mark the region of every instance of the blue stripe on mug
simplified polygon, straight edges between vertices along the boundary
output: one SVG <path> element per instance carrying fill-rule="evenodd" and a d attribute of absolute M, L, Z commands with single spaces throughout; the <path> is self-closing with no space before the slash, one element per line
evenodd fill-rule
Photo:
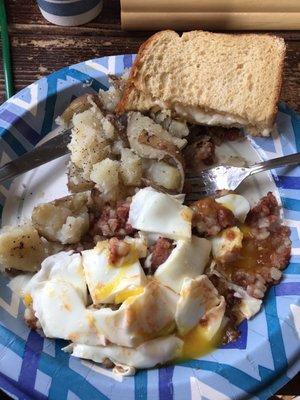
<path fill-rule="evenodd" d="M 44 0 L 37 0 L 39 7 L 44 11 L 50 14 L 60 16 L 73 16 L 85 13 L 97 6 L 101 2 L 98 0 L 76 0 L 72 2 L 60 2 L 60 3 Z"/>

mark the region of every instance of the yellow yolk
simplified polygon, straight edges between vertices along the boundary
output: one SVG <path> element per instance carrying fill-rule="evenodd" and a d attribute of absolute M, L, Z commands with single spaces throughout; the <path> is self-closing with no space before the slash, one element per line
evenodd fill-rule
<path fill-rule="evenodd" d="M 100 302 L 111 295 L 121 283 L 122 279 L 126 277 L 127 272 L 134 263 L 138 261 L 139 257 L 139 253 L 137 249 L 132 245 L 130 251 L 125 257 L 123 257 L 115 264 L 108 265 L 108 267 L 114 269 L 118 269 L 119 271 L 116 275 L 112 280 L 112 281 L 102 286 L 95 289 L 94 294 L 96 301 Z M 127 298 L 142 293 L 143 288 L 139 287 L 139 288 L 124 290 L 115 296 L 115 302 L 116 304 L 124 302 Z M 109 252 L 107 248 L 108 241 L 103 242 L 97 244 L 98 249 L 106 252 L 107 258 L 109 258 Z"/>
<path fill-rule="evenodd" d="M 244 224 L 240 224 L 242 225 L 239 225 L 239 228 L 243 234 L 244 237 L 249 237 L 253 236 L 251 230 L 252 229 L 248 226 Z"/>
<path fill-rule="evenodd" d="M 94 296 L 96 300 L 96 301 L 100 302 L 104 299 L 110 296 L 112 292 L 116 289 L 121 282 L 126 273 L 125 266 L 116 276 L 112 281 L 102 286 L 95 289 Z"/>
<path fill-rule="evenodd" d="M 139 294 L 143 293 L 144 289 L 143 287 L 135 287 L 137 288 L 127 289 L 126 289 L 115 295 L 115 303 L 117 304 L 122 303 L 130 297 L 139 295 Z"/>
<path fill-rule="evenodd" d="M 204 355 L 214 350 L 220 342 L 220 334 L 216 334 L 212 340 L 208 340 L 206 333 L 206 327 L 199 324 L 190 331 L 190 332 L 183 336 L 178 336 L 184 341 L 182 352 L 179 358 L 182 359 L 193 359 Z"/>
<path fill-rule="evenodd" d="M 23 297 L 23 301 L 25 306 L 28 307 L 32 304 L 32 299 L 31 295 L 27 293 L 27 295 L 26 293 Z"/>

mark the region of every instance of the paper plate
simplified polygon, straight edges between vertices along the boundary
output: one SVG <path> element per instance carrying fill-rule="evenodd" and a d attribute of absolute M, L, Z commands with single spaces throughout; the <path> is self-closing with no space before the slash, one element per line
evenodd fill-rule
<path fill-rule="evenodd" d="M 148 400 L 248 399 L 267 399 L 300 370 L 300 179 L 300 168 L 282 168 L 260 176 L 244 187 L 253 201 L 271 189 L 281 199 L 284 217 L 292 232 L 293 249 L 291 261 L 280 284 L 269 290 L 260 313 L 250 321 L 240 324 L 241 336 L 237 341 L 221 348 L 199 359 L 165 367 L 139 372 L 133 377 L 120 378 L 99 365 L 74 358 L 61 351 L 65 341 L 46 339 L 36 332 L 28 329 L 23 320 L 23 306 L 19 300 L 7 287 L 8 278 L 0 276 L 0 387 L 15 399 L 96 400 L 100 399 L 123 400 Z M 131 66 L 134 55 L 123 55 L 94 59 L 60 70 L 38 81 L 24 89 L 0 107 L 0 137 L 1 164 L 29 150 L 55 128 L 55 119 L 73 99 L 83 93 L 97 91 L 108 86 L 107 74 L 118 73 Z M 65 159 L 63 158 L 26 174 L 13 182 L 0 187 L 0 198 L 2 223 L 11 223 L 28 214 L 34 203 L 55 198 L 65 193 Z M 272 158 L 300 151 L 300 117 L 281 103 L 277 123 L 279 133 L 270 138 L 251 139 L 244 150 L 231 144 L 233 154 L 242 154 L 253 160 Z"/>

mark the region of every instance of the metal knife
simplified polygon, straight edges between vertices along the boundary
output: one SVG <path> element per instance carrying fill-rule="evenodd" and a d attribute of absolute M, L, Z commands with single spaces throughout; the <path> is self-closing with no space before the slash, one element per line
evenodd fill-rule
<path fill-rule="evenodd" d="M 46 163 L 69 153 L 68 144 L 71 139 L 71 130 L 67 129 L 53 138 L 49 140 L 45 143 L 37 147 L 23 155 L 14 160 L 3 165 L 0 169 L 0 184 L 6 181 Z"/>

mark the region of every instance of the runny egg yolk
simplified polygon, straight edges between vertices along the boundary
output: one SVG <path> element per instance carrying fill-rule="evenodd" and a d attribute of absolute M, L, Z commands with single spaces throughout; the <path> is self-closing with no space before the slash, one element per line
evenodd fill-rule
<path fill-rule="evenodd" d="M 178 336 L 184 341 L 182 352 L 178 359 L 193 359 L 204 355 L 212 351 L 217 347 L 221 340 L 221 334 L 217 333 L 212 339 L 208 340 L 206 333 L 206 328 L 200 324 L 196 325 L 190 332 L 183 336 Z"/>
<path fill-rule="evenodd" d="M 139 259 L 138 251 L 132 246 L 130 251 L 127 256 L 121 258 L 119 262 L 115 265 L 108 265 L 108 267 L 114 269 L 118 269 L 119 271 L 113 279 L 108 283 L 102 286 L 95 289 L 94 294 L 96 301 L 100 302 L 110 296 L 116 289 L 120 284 L 122 280 L 126 275 L 127 272 L 133 263 L 134 263 Z M 107 258 L 109 258 L 108 250 L 105 246 L 105 250 L 107 254 Z M 124 294 L 125 298 L 123 302 L 127 297 L 131 297 L 129 293 L 126 298 Z M 123 301 L 116 301 L 115 301 L 117 304 Z M 99 248 L 101 247 L 97 245 Z"/>
<path fill-rule="evenodd" d="M 126 273 L 126 267 L 125 267 L 120 270 L 120 271 L 112 281 L 102 286 L 95 289 L 94 296 L 96 300 L 96 301 L 100 302 L 110 296 L 115 290 L 118 287 Z"/>
<path fill-rule="evenodd" d="M 115 304 L 123 303 L 126 300 L 130 297 L 139 295 L 139 294 L 143 293 L 144 289 L 144 288 L 139 286 L 131 289 L 126 289 L 115 295 Z"/>
<path fill-rule="evenodd" d="M 245 224 L 241 224 L 238 226 L 241 231 L 242 232 L 244 237 L 253 237 L 253 235 L 251 231 L 251 228 Z"/>
<path fill-rule="evenodd" d="M 27 295 L 26 293 L 23 297 L 23 301 L 25 306 L 28 307 L 32 304 L 32 299 L 31 295 L 27 293 Z"/>

